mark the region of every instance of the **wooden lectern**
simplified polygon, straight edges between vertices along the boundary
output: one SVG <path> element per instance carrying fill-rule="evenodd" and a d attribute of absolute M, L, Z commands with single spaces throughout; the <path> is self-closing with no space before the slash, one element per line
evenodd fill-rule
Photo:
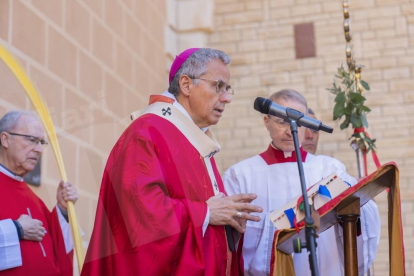
<path fill-rule="evenodd" d="M 348 189 L 338 196 L 327 203 L 318 210 L 320 217 L 320 228 L 318 234 L 323 232 L 342 219 L 343 223 L 344 237 L 345 276 L 351 276 L 358 275 L 358 270 L 356 240 L 356 222 L 359 216 L 360 210 L 360 206 L 362 206 L 377 195 L 385 190 L 389 189 L 388 198 L 388 209 L 389 213 L 388 220 L 389 248 L 390 276 L 405 276 L 404 257 L 404 252 L 400 203 L 399 174 L 398 169 L 395 163 L 391 162 L 380 167 L 377 171 L 361 180 L 355 185 Z M 305 231 L 303 221 L 299 225 L 299 233 L 294 229 L 287 229 L 276 231 L 274 236 L 273 249 L 271 261 L 271 271 L 270 275 L 277 276 L 295 276 L 291 253 L 293 253 L 293 240 L 300 238 L 305 242 Z M 308 252 L 304 252 L 300 254 L 308 254 Z"/>

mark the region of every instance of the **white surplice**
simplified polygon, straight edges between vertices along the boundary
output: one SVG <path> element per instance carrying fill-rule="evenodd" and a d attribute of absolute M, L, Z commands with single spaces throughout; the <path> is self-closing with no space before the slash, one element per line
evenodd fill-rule
<path fill-rule="evenodd" d="M 287 202 L 301 194 L 301 187 L 295 153 L 291 153 L 291 157 L 286 157 L 286 153 L 269 146 L 268 150 L 261 154 L 235 164 L 224 173 L 223 180 L 228 195 L 243 193 L 255 193 L 258 197 L 251 203 L 262 207 L 264 211 L 260 214 L 254 214 L 262 217 L 260 222 L 247 221 L 247 228 L 245 233 L 243 251 L 245 274 L 258 276 L 269 275 L 270 267 L 273 237 L 276 229 L 269 218 L 270 212 L 281 207 Z M 374 201 L 370 201 L 361 208 L 361 235 L 357 238 L 358 248 L 359 275 L 363 275 L 366 270 L 370 267 L 376 255 L 380 234 L 380 219 L 377 207 Z M 344 275 L 343 246 L 343 238 L 342 227 L 337 224 L 321 234 L 317 241 L 317 252 L 319 271 L 320 276 L 339 276 Z M 344 181 L 352 185 L 358 182 L 347 173 L 344 165 L 336 159 L 321 155 L 317 156 L 301 151 L 307 187 L 311 186 L 323 178 L 335 173 Z M 294 254 L 293 257 L 296 275 L 301 276 L 311 275 L 309 268 L 308 254 L 306 249 L 300 254 Z"/>

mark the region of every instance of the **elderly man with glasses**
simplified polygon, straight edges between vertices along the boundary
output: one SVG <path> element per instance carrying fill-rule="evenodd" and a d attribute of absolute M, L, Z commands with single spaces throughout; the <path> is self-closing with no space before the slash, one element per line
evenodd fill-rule
<path fill-rule="evenodd" d="M 41 123 L 34 113 L 23 111 L 10 111 L 0 119 L 0 247 L 0 275 L 72 275 L 72 256 L 73 242 L 71 237 L 67 214 L 67 201 L 76 202 L 78 195 L 75 187 L 69 182 L 60 182 L 57 189 L 57 205 L 51 213 L 40 198 L 36 196 L 23 180 L 23 176 L 34 169 L 43 151 L 44 147 L 48 144 L 45 140 L 45 133 Z"/>
<path fill-rule="evenodd" d="M 249 204 L 257 196 L 253 194 L 240 194 L 226 197 L 221 178 L 212 156 L 221 149 L 208 127 L 218 123 L 234 92 L 230 86 L 229 57 L 224 52 L 206 48 L 192 48 L 177 56 L 171 67 L 168 90 L 161 95 L 151 96 L 149 105 L 121 136 L 111 152 L 103 177 L 94 229 L 83 269 L 82 275 L 201 275 L 205 276 L 228 275 L 243 275 L 243 265 L 241 253 L 242 243 L 241 235 L 245 230 L 246 220 L 259 221 L 258 216 L 252 216 L 249 212 L 261 212 L 262 208 Z"/>

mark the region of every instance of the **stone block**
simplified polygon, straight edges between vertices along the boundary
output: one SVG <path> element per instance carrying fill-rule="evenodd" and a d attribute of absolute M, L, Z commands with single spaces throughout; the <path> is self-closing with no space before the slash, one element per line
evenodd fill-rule
<path fill-rule="evenodd" d="M 408 67 L 401 67 L 397 68 L 383 69 L 383 75 L 384 79 L 399 79 L 406 78 L 410 77 L 410 68 Z"/>
<path fill-rule="evenodd" d="M 40 0 L 36 1 L 33 1 L 32 4 L 37 8 L 45 15 L 49 18 L 53 20 L 57 25 L 61 26 L 63 25 L 63 21 L 62 10 L 63 4 L 62 0 L 51 1 L 45 0 Z"/>
<path fill-rule="evenodd" d="M 50 114 L 55 127 L 61 128 L 61 113 L 63 106 L 63 88 L 61 83 L 49 73 L 45 72 L 34 67 L 30 67 L 30 76 L 38 91 L 41 96 L 46 102 Z"/>
<path fill-rule="evenodd" d="M 9 22 L 10 6 L 9 8 L 10 1 L 1 1 L 0 4 L 0 38 L 1 38 L 7 41 L 8 40 L 9 26 Z"/>
<path fill-rule="evenodd" d="M 224 24 L 230 25 L 237 24 L 253 22 L 260 22 L 262 19 L 262 11 L 245 11 L 247 12 L 234 13 L 228 14 L 224 16 Z"/>
<path fill-rule="evenodd" d="M 78 222 L 85 235 L 81 239 L 84 240 L 89 241 L 90 240 L 94 224 L 90 218 L 93 218 L 95 215 L 95 213 L 92 213 L 90 205 L 90 198 L 86 196 L 83 192 L 81 192 L 78 200 L 74 206 L 77 214 L 81 214 L 83 215 L 78 215 Z"/>
<path fill-rule="evenodd" d="M 134 54 L 130 51 L 122 44 L 117 41 L 116 44 L 116 64 L 115 69 L 117 73 L 128 85 L 132 85 L 133 72 L 133 68 Z"/>
<path fill-rule="evenodd" d="M 376 3 L 378 6 L 383 5 L 388 6 L 392 4 L 396 4 L 407 3 L 411 1 L 409 0 L 376 0 Z"/>
<path fill-rule="evenodd" d="M 291 8 L 289 7 L 278 7 L 280 8 L 275 8 L 270 10 L 270 18 L 274 20 L 278 20 L 283 18 L 287 18 L 291 16 Z"/>
<path fill-rule="evenodd" d="M 179 53 L 185 50 L 185 49 L 197 47 L 206 47 L 207 45 L 207 39 L 205 33 L 200 31 L 196 31 L 198 32 L 193 32 L 180 34 L 179 38 L 178 36 Z"/>
<path fill-rule="evenodd" d="M 145 94 L 150 92 L 149 80 L 151 75 L 151 73 L 147 66 L 144 63 L 136 61 L 138 62 L 135 62 L 135 69 L 134 84 L 135 92 L 139 94 Z"/>
<path fill-rule="evenodd" d="M 73 137 L 69 137 L 66 133 L 65 135 L 58 134 L 58 138 L 59 145 L 64 162 L 68 180 L 70 181 L 79 188 L 78 179 L 78 173 L 77 169 L 78 159 L 78 148 L 77 143 L 73 141 Z M 52 148 L 51 147 L 46 150 L 52 153 L 49 154 L 50 159 L 47 159 L 48 168 L 47 169 L 50 175 L 53 175 L 55 179 L 60 180 L 61 178 L 56 159 L 54 157 Z"/>
<path fill-rule="evenodd" d="M 120 134 L 121 133 L 115 133 L 117 123 L 113 120 L 108 120 L 108 122 L 101 123 L 95 124 L 92 125 L 93 145 L 104 153 L 109 154 L 113 147 Z"/>
<path fill-rule="evenodd" d="M 237 41 L 239 41 L 241 36 L 240 35 L 240 31 L 238 30 L 228 30 L 220 32 L 221 37 L 220 42 Z"/>
<path fill-rule="evenodd" d="M 246 11 L 247 10 L 255 10 L 262 9 L 263 7 L 263 1 L 247 1 L 245 4 Z"/>
<path fill-rule="evenodd" d="M 291 10 L 291 15 L 294 16 L 299 16 L 308 15 L 317 14 L 321 13 L 322 9 L 321 4 L 317 3 L 311 3 L 313 4 L 309 4 L 295 5 Z"/>
<path fill-rule="evenodd" d="M 224 3 L 216 6 L 215 13 L 218 14 L 224 14 L 231 13 L 240 12 L 245 10 L 244 4 L 239 2 L 230 2 L 228 3 Z"/>
<path fill-rule="evenodd" d="M 237 52 L 237 43 L 233 42 L 229 42 L 231 43 L 224 43 L 214 44 L 210 44 L 209 46 L 215 49 L 217 49 L 223 51 L 229 55 L 232 56 L 232 54 Z"/>
<path fill-rule="evenodd" d="M 395 67 L 397 64 L 397 59 L 394 57 L 382 57 L 380 58 L 375 58 L 370 62 L 372 62 L 371 67 L 374 68 L 386 68 Z M 364 71 L 363 74 L 365 73 Z M 413 60 L 414 62 L 414 59 Z"/>
<path fill-rule="evenodd" d="M 12 30 L 13 33 L 12 38 L 12 44 L 17 48 L 41 64 L 45 64 L 46 59 L 46 23 L 40 18 L 22 2 L 18 1 L 13 1 Z"/>
<path fill-rule="evenodd" d="M 214 10 L 214 2 L 210 0 L 199 0 L 197 1 L 183 1 L 177 2 L 178 15 L 177 18 L 177 26 L 179 31 L 202 30 L 209 31 L 213 31 L 213 19 L 212 15 Z"/>
<path fill-rule="evenodd" d="M 405 3 L 400 5 L 401 9 L 402 15 L 413 15 L 414 13 L 414 3 Z"/>
<path fill-rule="evenodd" d="M 245 30 L 240 30 L 241 32 L 241 39 L 243 40 L 254 39 L 258 39 L 258 33 L 256 29 L 247 29 Z"/>
<path fill-rule="evenodd" d="M 142 48 L 143 32 L 137 22 L 135 22 L 134 17 L 133 17 L 128 14 L 126 16 L 126 41 L 127 45 L 131 48 L 133 52 L 139 55 L 143 54 L 142 53 Z"/>
<path fill-rule="evenodd" d="M 104 163 L 100 155 L 88 148 L 83 147 L 79 147 L 79 179 L 78 181 L 79 185 L 79 189 L 94 194 L 98 195 L 101 181 L 103 173 Z"/>
<path fill-rule="evenodd" d="M 149 24 L 153 24 L 153 20 L 154 21 L 150 16 L 156 14 L 151 13 L 150 10 L 150 1 L 144 0 L 137 0 L 135 6 L 135 13 L 134 11 L 135 16 L 142 24 L 142 26 L 148 26 Z"/>
<path fill-rule="evenodd" d="M 232 137 L 244 138 L 248 138 L 250 132 L 248 128 L 237 128 L 239 129 L 235 129 L 234 128 Z"/>
<path fill-rule="evenodd" d="M 239 43 L 239 51 L 242 52 L 259 52 L 264 50 L 265 46 L 264 41 L 260 40 L 255 40 L 251 41 L 243 41 Z"/>
<path fill-rule="evenodd" d="M 247 66 L 248 65 L 253 66 L 254 62 L 255 64 L 257 60 L 257 54 L 255 53 L 234 53 L 236 54 L 231 54 L 230 59 L 231 57 L 231 65 L 230 67 L 234 69 L 233 67 L 236 67 L 243 68 L 243 66 Z M 234 70 L 234 72 L 237 72 L 237 70 Z"/>
<path fill-rule="evenodd" d="M 86 99 L 80 96 L 74 91 L 66 89 L 65 90 L 64 106 L 61 114 L 63 123 L 63 129 L 69 134 L 77 137 L 87 143 L 91 143 L 91 131 L 90 124 L 94 121 L 93 114 L 95 107 L 92 102 L 87 101 Z"/>
<path fill-rule="evenodd" d="M 90 11 L 96 14 L 99 18 L 103 18 L 103 11 L 104 1 L 100 0 L 82 0 L 83 3 L 88 7 L 89 7 Z"/>
<path fill-rule="evenodd" d="M 114 37 L 105 27 L 95 20 L 93 20 L 93 39 L 92 46 L 93 52 L 96 57 L 102 61 L 110 68 L 114 68 Z"/>
<path fill-rule="evenodd" d="M 77 1 L 65 1 L 65 10 L 64 8 L 65 14 L 65 29 L 69 35 L 70 35 L 76 40 L 84 47 L 87 49 L 90 49 L 90 39 L 91 35 L 90 30 L 90 13 Z"/>
<path fill-rule="evenodd" d="M 270 73 L 261 75 L 261 81 L 262 85 L 283 84 L 286 84 L 290 82 L 291 81 L 290 76 L 291 75 L 287 72 L 281 72 L 279 73 Z"/>
<path fill-rule="evenodd" d="M 342 7 L 341 3 L 332 1 L 333 2 L 329 1 L 330 2 L 323 2 L 322 5 L 322 10 L 324 13 L 331 12 L 336 12 L 341 11 L 342 13 Z"/>
<path fill-rule="evenodd" d="M 105 14 L 104 18 L 105 20 L 105 24 L 110 28 L 116 33 L 118 37 L 123 38 L 124 38 L 123 30 L 123 26 L 124 16 L 123 8 L 119 3 L 118 1 L 109 0 L 105 0 Z"/>
<path fill-rule="evenodd" d="M 122 83 L 117 79 L 107 72 L 105 72 L 104 79 L 104 93 L 105 105 L 109 111 L 116 115 L 120 117 L 125 117 L 129 115 L 124 109 L 125 105 L 124 100 L 125 96 L 124 95 Z"/>
<path fill-rule="evenodd" d="M 87 54 L 80 52 L 79 57 L 79 88 L 82 93 L 89 96 L 90 98 L 95 99 L 100 98 L 103 94 L 103 70 L 96 60 L 95 60 Z"/>
<path fill-rule="evenodd" d="M 26 105 L 26 96 L 25 92 L 20 84 L 14 75 L 11 71 L 5 64 L 2 60 L 0 63 L 0 83 L 2 83 L 2 86 L 0 94 L 0 99 L 11 105 L 8 109 L 14 109 L 16 108 L 21 109 L 25 109 Z"/>
<path fill-rule="evenodd" d="M 128 10 L 133 11 L 136 5 L 137 7 L 139 3 L 143 1 L 139 0 L 137 1 L 133 0 L 122 0 L 119 2 L 123 3 Z"/>
<path fill-rule="evenodd" d="M 376 29 L 388 28 L 392 28 L 395 26 L 395 22 L 394 18 L 373 18 L 369 20 L 369 24 L 371 28 Z"/>
<path fill-rule="evenodd" d="M 270 7 L 272 8 L 276 7 L 289 6 L 294 6 L 295 2 L 294 0 L 279 0 L 277 1 L 270 1 Z"/>
<path fill-rule="evenodd" d="M 178 36 L 176 32 L 172 29 L 169 27 L 168 26 L 165 30 L 165 51 L 169 58 L 170 57 L 172 60 L 178 54 L 177 43 L 178 45 L 177 39 L 178 41 Z M 209 43 L 213 43 L 215 42 L 211 40 L 211 35 L 210 38 Z"/>
<path fill-rule="evenodd" d="M 54 30 L 55 29 L 50 29 L 49 32 L 48 59 L 48 66 L 50 70 L 51 70 L 68 83 L 75 86 L 77 83 L 77 59 L 78 59 L 76 47 L 65 37 L 60 33 Z"/>
<path fill-rule="evenodd" d="M 166 3 L 167 17 L 167 21 L 168 25 L 174 29 L 177 29 L 177 16 L 176 1 L 174 0 L 167 0 Z"/>
<path fill-rule="evenodd" d="M 408 79 L 402 80 L 394 80 L 390 82 L 390 86 L 389 86 L 391 91 L 413 91 L 414 89 L 414 80 Z"/>
<path fill-rule="evenodd" d="M 142 93 L 138 94 L 137 92 L 125 89 L 124 91 L 125 99 L 125 105 L 124 109 L 128 116 L 133 112 L 144 108 L 148 105 L 149 97 L 144 97 L 145 93 L 143 96 Z M 149 93 L 152 94 L 154 93 Z"/>
<path fill-rule="evenodd" d="M 401 37 L 397 38 L 392 39 L 394 40 L 389 40 L 385 41 L 385 48 L 404 48 L 408 47 L 408 41 L 407 37 Z"/>
<path fill-rule="evenodd" d="M 398 35 L 402 35 L 407 34 L 407 31 L 408 27 L 406 18 L 397 18 L 395 19 L 396 29 L 396 34 Z"/>
<path fill-rule="evenodd" d="M 397 6 L 384 6 L 380 7 L 376 7 L 367 9 L 361 9 L 357 10 L 352 13 L 352 20 L 355 21 L 363 21 L 367 19 L 376 18 L 382 18 L 398 16 L 401 14 L 400 8 Z"/>

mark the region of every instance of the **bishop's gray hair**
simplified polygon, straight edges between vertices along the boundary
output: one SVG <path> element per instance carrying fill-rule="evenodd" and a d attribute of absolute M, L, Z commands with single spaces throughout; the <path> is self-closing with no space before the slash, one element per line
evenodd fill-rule
<path fill-rule="evenodd" d="M 17 111 L 10 111 L 5 114 L 0 120 L 0 134 L 3 132 L 7 132 L 11 130 L 15 127 L 16 127 L 20 118 L 24 115 L 31 116 L 37 118 L 37 116 L 35 112 L 29 111 L 15 110 Z M 0 144 L 1 146 L 1 141 Z"/>
<path fill-rule="evenodd" d="M 174 76 L 168 89 L 168 91 L 176 97 L 180 94 L 179 80 L 182 75 L 186 75 L 193 78 L 197 78 L 206 73 L 207 73 L 207 65 L 210 61 L 215 59 L 220 60 L 225 64 L 230 64 L 231 61 L 229 56 L 225 53 L 219 50 L 208 48 L 201 48 L 195 52 L 185 61 L 177 72 Z M 194 84 L 198 85 L 198 80 L 194 80 Z"/>
<path fill-rule="evenodd" d="M 282 99 L 286 101 L 292 101 L 297 102 L 304 105 L 306 108 L 307 111 L 308 109 L 307 101 L 306 99 L 303 95 L 296 91 L 291 89 L 284 89 L 282 90 L 274 93 L 268 98 L 274 102 L 276 102 L 280 99 Z"/>

